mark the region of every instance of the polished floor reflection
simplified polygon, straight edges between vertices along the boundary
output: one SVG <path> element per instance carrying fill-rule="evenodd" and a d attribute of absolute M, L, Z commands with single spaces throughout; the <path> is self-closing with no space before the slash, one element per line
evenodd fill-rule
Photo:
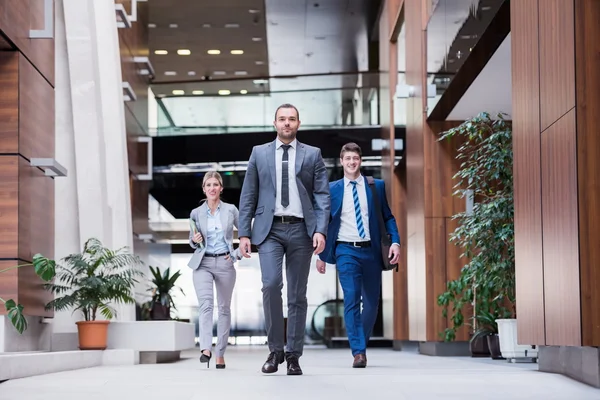
<path fill-rule="evenodd" d="M 264 346 L 231 346 L 226 355 L 226 370 L 208 369 L 198 362 L 199 351 L 186 352 L 182 361 L 170 364 L 105 367 L 92 368 L 8 381 L 0 384 L 0 400 L 46 400 L 95 399 L 128 400 L 135 399 L 154 400 L 174 399 L 181 400 L 219 399 L 232 398 L 250 400 L 283 398 L 287 400 L 304 399 L 392 399 L 396 400 L 439 399 L 600 399 L 600 391 L 563 376 L 538 372 L 536 364 L 510 364 L 505 361 L 496 361 L 469 358 L 433 357 L 419 355 L 413 352 L 396 352 L 386 349 L 369 350 L 368 368 L 364 369 L 351 369 L 352 357 L 347 349 L 333 350 L 318 348 L 307 348 L 301 362 L 305 376 L 285 376 L 285 367 L 272 375 L 261 374 L 260 368 L 267 354 Z"/>

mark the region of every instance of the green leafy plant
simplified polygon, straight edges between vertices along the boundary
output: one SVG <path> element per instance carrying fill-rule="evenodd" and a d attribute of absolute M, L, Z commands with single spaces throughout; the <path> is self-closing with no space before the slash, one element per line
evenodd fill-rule
<path fill-rule="evenodd" d="M 437 303 L 443 307 L 443 315 L 446 316 L 450 308 L 452 325 L 440 335 L 447 341 L 455 340 L 457 329 L 466 324 L 471 325 L 474 332 L 478 331 L 478 323 L 497 330 L 495 323 L 489 324 L 489 318 L 512 318 L 516 317 L 515 300 L 515 279 L 513 173 L 512 130 L 501 114 L 493 121 L 488 113 L 482 113 L 457 127 L 442 133 L 440 140 L 454 138 L 461 144 L 456 158 L 461 162 L 459 170 L 453 178 L 457 180 L 454 195 L 463 198 L 473 195 L 474 203 L 472 212 L 461 212 L 452 218 L 459 220 L 459 225 L 449 239 L 462 249 L 461 257 L 468 260 L 457 279 L 447 283 L 447 291 L 438 296 Z M 469 304 L 473 306 L 473 315 L 465 320 L 462 309 Z"/>
<path fill-rule="evenodd" d="M 39 277 L 44 281 L 48 282 L 54 278 L 56 271 L 55 261 L 47 258 L 39 254 L 33 255 L 32 263 L 26 264 L 21 264 L 0 270 L 0 274 L 19 268 L 33 266 L 36 274 Z M 27 329 L 27 322 L 23 313 L 24 308 L 21 304 L 17 304 L 13 299 L 6 299 L 0 298 L 0 302 L 5 306 L 8 318 L 17 331 L 21 334 Z"/>
<path fill-rule="evenodd" d="M 164 313 L 164 318 L 170 318 L 170 313 L 171 309 L 176 310 L 176 306 L 173 299 L 172 294 L 173 290 L 179 289 L 183 295 L 184 294 L 183 290 L 176 286 L 176 282 L 182 274 L 178 271 L 171 275 L 170 268 L 166 268 L 162 274 L 159 267 L 154 268 L 149 266 L 152 276 L 152 281 L 153 286 L 149 290 L 151 293 L 151 299 L 142 305 L 143 319 L 152 319 L 155 307 L 160 306 L 162 310 L 154 314 Z"/>
<path fill-rule="evenodd" d="M 135 303 L 133 296 L 133 287 L 138 282 L 136 278 L 142 273 L 134 267 L 142 263 L 139 257 L 127 252 L 126 247 L 115 251 L 105 248 L 99 240 L 92 238 L 86 242 L 82 253 L 69 255 L 63 259 L 64 266 L 59 264 L 55 282 L 47 284 L 46 288 L 52 292 L 57 297 L 46 305 L 46 309 L 52 309 L 59 311 L 71 309 L 82 312 L 86 321 L 95 321 L 99 313 L 107 319 L 116 317 L 117 312 L 109 303 Z"/>

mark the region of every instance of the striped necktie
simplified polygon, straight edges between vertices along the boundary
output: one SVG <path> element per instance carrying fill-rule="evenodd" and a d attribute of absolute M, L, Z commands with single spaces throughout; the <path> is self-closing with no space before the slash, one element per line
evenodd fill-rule
<path fill-rule="evenodd" d="M 363 223 L 362 218 L 360 203 L 357 188 L 357 181 L 349 181 L 352 185 L 353 199 L 357 226 L 358 232 L 361 238 L 365 238 L 365 232 Z"/>

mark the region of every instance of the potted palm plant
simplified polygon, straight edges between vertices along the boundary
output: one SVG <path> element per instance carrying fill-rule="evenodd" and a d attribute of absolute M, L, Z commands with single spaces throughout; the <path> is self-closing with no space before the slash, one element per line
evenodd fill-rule
<path fill-rule="evenodd" d="M 33 266 L 35 272 L 38 277 L 47 282 L 53 279 L 55 275 L 55 261 L 47 258 L 39 254 L 33 255 L 32 263 L 21 264 L 0 270 L 0 274 L 19 268 Z M 0 297 L 0 301 L 5 307 L 9 320 L 16 330 L 21 334 L 27 329 L 27 321 L 23 313 L 24 307 L 12 299 L 4 299 Z"/>
<path fill-rule="evenodd" d="M 103 246 L 99 240 L 92 238 L 86 242 L 82 253 L 69 255 L 63 259 L 64 265 L 58 265 L 55 282 L 45 285 L 56 297 L 46 305 L 47 309 L 58 311 L 70 310 L 79 311 L 83 314 L 84 320 L 77 322 L 79 341 L 79 348 L 83 350 L 104 350 L 107 346 L 107 330 L 110 320 L 116 317 L 117 313 L 112 304 L 134 304 L 133 289 L 141 272 L 135 268 L 142 263 L 139 257 L 127 252 L 127 248 L 122 248 L 116 251 L 111 250 Z M 97 320 L 101 315 L 106 320 Z"/>
<path fill-rule="evenodd" d="M 152 281 L 153 286 L 149 290 L 151 293 L 151 298 L 142 308 L 145 312 L 145 318 L 153 320 L 167 320 L 171 319 L 171 309 L 176 309 L 172 294 L 173 290 L 179 289 L 183 295 L 183 290 L 175 285 L 181 275 L 181 271 L 177 271 L 171 275 L 170 268 L 166 268 L 162 274 L 159 267 L 154 268 L 149 266 L 152 276 Z"/>
<path fill-rule="evenodd" d="M 475 334 L 477 326 L 483 326 L 484 332 L 497 329 L 496 320 L 516 318 L 515 296 L 514 209 L 513 195 L 512 130 L 501 114 L 494 120 L 488 113 L 483 113 L 453 129 L 442 133 L 441 140 L 455 138 L 462 143 L 458 150 L 457 160 L 462 163 L 454 177 L 457 181 L 455 195 L 464 198 L 472 195 L 473 207 L 454 216 L 460 223 L 449 239 L 464 250 L 461 256 L 467 261 L 457 279 L 448 283 L 447 290 L 438 297 L 438 304 L 444 308 L 444 315 L 452 309 L 452 325 L 443 332 L 445 340 L 454 340 L 457 329 L 471 319 Z M 464 318 L 463 311 L 465 304 L 473 307 L 472 317 Z M 473 336 L 474 340 L 488 340 L 480 333 Z"/>

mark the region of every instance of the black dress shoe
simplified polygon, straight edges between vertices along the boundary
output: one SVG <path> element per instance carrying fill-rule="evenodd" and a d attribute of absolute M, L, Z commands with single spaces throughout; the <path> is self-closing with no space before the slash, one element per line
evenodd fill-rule
<path fill-rule="evenodd" d="M 287 375 L 302 375 L 303 373 L 301 367 L 300 368 L 298 357 L 292 354 L 288 354 L 286 355 L 287 367 Z"/>
<path fill-rule="evenodd" d="M 283 363 L 284 359 L 284 353 L 282 352 L 271 352 L 268 357 L 262 368 L 262 372 L 265 373 L 274 373 L 278 371 L 278 365 Z"/>

